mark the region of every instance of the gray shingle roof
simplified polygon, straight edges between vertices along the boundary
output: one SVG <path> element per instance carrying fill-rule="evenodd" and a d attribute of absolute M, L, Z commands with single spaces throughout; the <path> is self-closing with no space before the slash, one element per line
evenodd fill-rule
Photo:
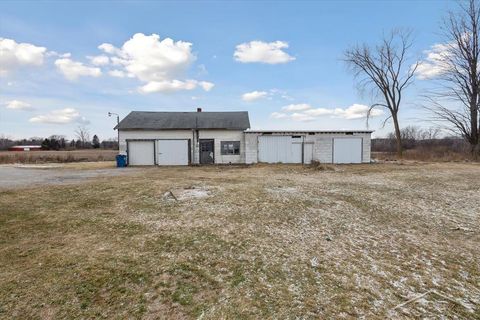
<path fill-rule="evenodd" d="M 132 111 L 114 129 L 127 130 L 151 130 L 196 129 L 229 129 L 244 130 L 250 128 L 248 112 L 160 112 L 154 112 Z"/>

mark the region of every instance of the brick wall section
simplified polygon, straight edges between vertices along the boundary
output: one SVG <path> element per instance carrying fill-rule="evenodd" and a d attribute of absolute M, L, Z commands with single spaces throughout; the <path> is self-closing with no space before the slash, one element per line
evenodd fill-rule
<path fill-rule="evenodd" d="M 246 154 L 246 164 L 250 164 L 257 163 L 258 161 L 258 138 L 259 134 L 245 134 L 245 140 L 246 148 L 245 146 Z"/>

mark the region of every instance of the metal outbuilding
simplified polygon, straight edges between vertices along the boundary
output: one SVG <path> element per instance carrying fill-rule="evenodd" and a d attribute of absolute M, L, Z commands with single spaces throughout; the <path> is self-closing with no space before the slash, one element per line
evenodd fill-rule
<path fill-rule="evenodd" d="M 372 130 L 337 130 L 333 131 L 277 130 L 247 130 L 250 126 L 248 112 L 202 112 L 200 108 L 196 112 L 132 112 L 118 124 L 120 153 L 126 155 L 128 165 L 167 165 L 255 163 L 293 163 L 308 164 L 314 161 L 325 163 L 370 163 L 370 142 Z"/>

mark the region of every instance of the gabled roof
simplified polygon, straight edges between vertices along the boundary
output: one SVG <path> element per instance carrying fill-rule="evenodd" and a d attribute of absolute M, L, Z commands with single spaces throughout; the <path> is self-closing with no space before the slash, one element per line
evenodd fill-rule
<path fill-rule="evenodd" d="M 244 130 L 250 128 L 248 112 L 159 112 L 131 111 L 114 129 L 125 130 L 163 130 L 186 129 L 217 129 Z"/>

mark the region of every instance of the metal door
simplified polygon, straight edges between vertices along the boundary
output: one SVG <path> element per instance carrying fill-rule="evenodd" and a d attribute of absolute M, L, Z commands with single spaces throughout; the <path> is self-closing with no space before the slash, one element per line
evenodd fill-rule
<path fill-rule="evenodd" d="M 188 149 L 188 140 L 157 140 L 157 165 L 188 165 L 189 161 Z"/>
<path fill-rule="evenodd" d="M 333 163 L 362 163 L 362 138 L 334 138 L 333 141 Z"/>
<path fill-rule="evenodd" d="M 154 140 L 150 141 L 129 141 L 127 146 L 128 150 L 128 164 L 132 166 L 139 165 L 154 165 L 155 162 L 154 157 L 155 148 L 154 144 Z"/>
<path fill-rule="evenodd" d="M 214 162 L 214 140 L 212 139 L 200 139 L 199 144 L 200 160 L 200 164 L 213 164 Z"/>
<path fill-rule="evenodd" d="M 273 136 L 266 135 L 258 137 L 258 158 L 259 162 L 272 163 L 302 163 L 302 140 L 298 138 L 294 138 L 291 136 L 271 135 Z"/>

